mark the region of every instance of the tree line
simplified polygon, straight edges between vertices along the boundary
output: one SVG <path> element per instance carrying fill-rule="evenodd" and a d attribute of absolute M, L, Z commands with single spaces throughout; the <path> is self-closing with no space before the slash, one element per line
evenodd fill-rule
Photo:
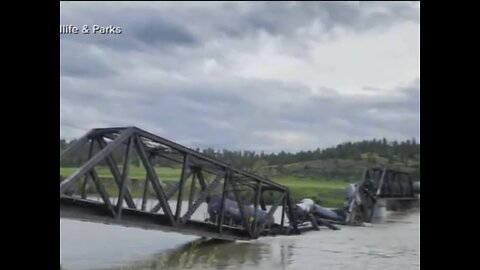
<path fill-rule="evenodd" d="M 347 142 L 331 147 L 323 149 L 318 148 L 314 150 L 304 151 L 293 153 L 283 151 L 276 153 L 269 153 L 250 151 L 232 151 L 224 149 L 215 149 L 211 148 L 195 150 L 209 156 L 222 160 L 242 169 L 251 170 L 260 164 L 263 166 L 282 166 L 289 164 L 314 160 L 339 160 L 344 159 L 361 160 L 363 154 L 374 155 L 391 160 L 394 159 L 401 162 L 405 162 L 413 159 L 418 160 L 420 155 L 420 145 L 414 138 L 409 140 L 401 141 L 389 141 L 384 138 L 380 139 L 365 140 L 357 142 Z M 72 167 L 78 167 L 87 159 L 89 150 L 87 144 L 85 146 L 63 162 L 61 166 Z M 156 165 L 167 166 L 175 166 L 177 163 L 163 159 L 156 159 Z M 64 150 L 76 140 L 68 142 L 64 139 L 60 139 L 60 151 Z M 140 165 L 140 160 L 137 154 L 133 151 L 132 163 L 136 165 Z M 123 153 L 122 151 L 113 152 L 113 155 L 121 160 Z"/>

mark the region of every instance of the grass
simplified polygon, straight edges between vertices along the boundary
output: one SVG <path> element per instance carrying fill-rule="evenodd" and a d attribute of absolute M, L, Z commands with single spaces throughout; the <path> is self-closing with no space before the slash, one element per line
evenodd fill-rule
<path fill-rule="evenodd" d="M 272 180 L 289 188 L 292 196 L 294 200 L 305 198 L 310 198 L 321 205 L 329 207 L 338 207 L 342 205 L 344 197 L 344 193 L 343 192 L 346 186 L 345 182 L 341 180 L 335 180 L 327 181 L 321 178 L 306 178 L 287 176 L 281 176 L 279 177 L 273 177 Z"/>
<path fill-rule="evenodd" d="M 155 168 L 156 173 L 161 180 L 170 181 L 178 180 L 182 172 L 178 169 L 170 168 L 161 167 L 163 168 Z M 145 179 L 146 175 L 144 167 L 140 167 L 130 166 L 130 175 L 132 179 Z M 112 175 L 108 167 L 97 167 L 96 170 L 97 173 L 100 178 L 111 178 Z M 77 168 L 60 167 L 60 174 L 63 176 L 67 176 L 73 174 Z M 119 167 L 121 171 L 121 166 L 119 166 Z"/>
<path fill-rule="evenodd" d="M 338 207 L 342 205 L 344 197 L 343 191 L 346 185 L 345 181 L 341 180 L 326 180 L 321 178 L 315 177 L 274 176 L 271 179 L 276 182 L 289 188 L 292 196 L 293 201 L 305 198 L 310 198 L 323 206 L 330 207 Z M 160 180 L 168 184 L 179 179 L 181 174 L 181 169 L 163 168 L 155 168 L 155 169 Z M 145 170 L 141 167 L 136 167 L 132 166 L 130 170 L 131 179 L 136 179 L 143 182 L 146 176 Z M 113 178 L 107 167 L 98 167 L 97 172 L 100 178 Z M 77 168 L 60 168 L 61 175 L 65 177 L 74 173 Z M 131 191 L 133 197 L 141 198 L 144 190 L 141 188 L 132 188 Z M 106 187 L 108 193 L 112 196 L 116 196 L 119 190 L 114 186 L 112 185 Z"/>

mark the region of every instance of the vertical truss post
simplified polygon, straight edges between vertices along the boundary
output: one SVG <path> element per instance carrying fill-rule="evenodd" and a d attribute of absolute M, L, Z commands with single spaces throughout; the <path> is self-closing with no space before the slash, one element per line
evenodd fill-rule
<path fill-rule="evenodd" d="M 133 137 L 130 137 L 127 144 L 126 155 L 125 153 L 124 161 L 122 179 L 121 186 L 119 190 L 119 191 L 116 209 L 117 211 L 117 219 L 121 219 L 123 204 L 123 203 L 125 196 L 125 192 L 128 187 L 129 177 L 130 164 L 131 154 L 131 150 L 133 142 Z"/>
<path fill-rule="evenodd" d="M 207 188 L 207 184 L 205 180 L 202 172 L 201 169 L 199 169 L 197 174 L 199 183 L 202 189 L 202 191 L 205 191 Z"/>
<path fill-rule="evenodd" d="M 246 229 L 248 233 L 251 238 L 254 238 L 247 216 L 246 216 L 243 204 L 240 199 L 240 193 L 239 195 L 237 184 L 235 179 L 234 181 L 232 177 L 230 184 L 232 185 L 232 186 L 236 202 L 237 202 L 242 219 L 244 224 L 244 228 Z"/>
<path fill-rule="evenodd" d="M 255 234 L 255 238 L 259 236 L 263 231 L 266 225 L 267 221 L 273 217 L 273 215 L 278 207 L 283 201 L 286 194 L 284 191 L 277 200 L 276 200 L 267 214 L 264 221 L 260 224 L 256 235 Z"/>
<path fill-rule="evenodd" d="M 385 178 L 387 174 L 387 170 L 388 169 L 384 168 L 380 179 L 380 183 L 379 183 L 376 195 L 378 198 L 381 194 L 382 189 L 385 179 Z"/>
<path fill-rule="evenodd" d="M 195 195 L 197 173 L 195 173 L 197 172 L 193 173 L 191 184 L 189 199 L 188 208 L 189 209 L 191 208 L 194 198 L 194 193 Z"/>
<path fill-rule="evenodd" d="M 107 156 L 106 158 L 107 164 L 110 170 L 114 180 L 116 184 L 120 191 L 121 185 L 121 178 L 122 178 L 116 163 L 111 152 Z M 126 189 L 125 198 L 128 207 L 136 210 L 136 206 L 128 189 L 127 191 Z M 109 144 L 108 145 L 102 137 L 101 137 L 97 139 L 97 143 L 99 144 L 101 149 L 105 149 L 118 139 L 118 138 Z M 133 135 L 133 132 L 129 135 Z M 129 138 L 125 138 L 125 140 Z"/>
<path fill-rule="evenodd" d="M 218 229 L 220 234 L 222 234 L 223 224 L 225 208 L 226 199 L 228 192 L 229 187 L 229 183 L 231 179 L 231 171 L 227 170 L 224 177 L 224 183 L 222 193 L 222 200 L 221 207 L 218 219 Z"/>
<path fill-rule="evenodd" d="M 183 202 L 183 192 L 185 183 L 187 179 L 187 171 L 189 168 L 189 155 L 185 153 L 183 161 L 182 171 L 178 189 L 178 196 L 176 209 L 175 214 L 175 220 L 177 224 L 180 221 L 182 204 Z"/>
<path fill-rule="evenodd" d="M 260 198 L 260 205 L 262 210 L 265 211 L 267 210 L 265 201 L 262 195 Z"/>
<path fill-rule="evenodd" d="M 146 210 L 146 207 L 148 199 L 148 195 L 150 183 L 148 176 L 148 174 L 147 173 L 145 180 L 144 190 L 143 194 L 141 210 L 144 211 Z M 156 157 L 152 154 L 149 154 L 149 162 L 152 164 L 154 164 L 155 158 Z"/>
<path fill-rule="evenodd" d="M 254 214 L 252 226 L 252 231 L 253 235 L 256 235 L 257 229 L 257 218 L 258 208 L 260 203 L 261 191 L 262 187 L 262 183 L 259 181 L 257 185 L 257 188 L 255 192 L 254 212 Z"/>
<path fill-rule="evenodd" d="M 144 187 L 144 191 L 143 193 L 141 209 L 142 211 L 146 211 L 147 201 L 148 203 L 148 197 L 150 182 L 148 178 L 148 176 L 146 176 Z"/>
<path fill-rule="evenodd" d="M 292 223 L 294 231 L 297 233 L 299 232 L 298 225 L 295 221 L 296 220 L 294 212 L 293 213 L 292 203 L 289 192 L 290 191 L 286 190 L 287 203 L 288 209 L 288 216 L 290 223 Z"/>
<path fill-rule="evenodd" d="M 284 226 L 285 217 L 287 209 L 287 197 L 285 197 L 283 201 L 282 209 L 281 224 L 282 229 Z"/>
<path fill-rule="evenodd" d="M 82 187 L 81 198 L 85 200 L 86 198 L 87 200 L 87 190 L 88 182 L 90 174 L 88 173 L 87 173 L 84 178 L 83 184 Z"/>
<path fill-rule="evenodd" d="M 87 197 L 87 187 L 90 174 L 88 172 L 85 176 L 82 188 L 81 198 L 84 199 L 88 198 Z M 88 155 L 88 159 L 91 159 L 93 154 L 94 142 L 94 140 L 91 140 Z"/>
<path fill-rule="evenodd" d="M 134 140 L 137 151 L 147 172 L 148 179 L 150 179 L 153 188 L 162 207 L 165 214 L 169 220 L 171 224 L 175 227 L 176 223 L 172 214 L 171 209 L 166 198 L 165 192 L 159 183 L 157 176 L 152 165 L 149 161 L 144 148 L 143 144 L 138 136 L 135 136 L 135 140 Z"/>

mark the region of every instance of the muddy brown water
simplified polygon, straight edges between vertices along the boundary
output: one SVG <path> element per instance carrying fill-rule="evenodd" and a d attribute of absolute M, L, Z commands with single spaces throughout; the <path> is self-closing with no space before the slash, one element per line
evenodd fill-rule
<path fill-rule="evenodd" d="M 281 269 L 359 269 L 400 269 L 404 270 L 420 268 L 420 210 L 416 208 L 408 210 L 388 212 L 386 220 L 378 220 L 366 227 L 354 227 L 342 226 L 340 231 L 333 231 L 323 227 L 320 231 L 307 232 L 302 235 L 267 237 L 252 241 L 233 242 L 215 241 L 200 241 L 198 237 L 158 231 L 152 231 L 101 224 L 60 219 L 61 252 L 60 257 L 62 265 L 69 270 L 104 269 L 133 269 L 138 270 L 150 269 Z M 203 206 L 203 210 L 198 213 L 197 218 L 203 218 L 207 209 Z"/>

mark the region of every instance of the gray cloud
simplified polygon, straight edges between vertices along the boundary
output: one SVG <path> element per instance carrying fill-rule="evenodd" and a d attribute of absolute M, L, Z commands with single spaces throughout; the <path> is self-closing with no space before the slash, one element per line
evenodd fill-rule
<path fill-rule="evenodd" d="M 115 70 L 109 66 L 107 62 L 98 55 L 77 43 L 68 41 L 61 42 L 60 55 L 60 64 L 61 76 L 80 77 L 86 78 L 93 77 L 103 77 L 115 74 Z"/>
<path fill-rule="evenodd" d="M 354 76 L 340 64 L 334 68 L 310 57 L 319 43 L 329 45 L 332 41 L 328 36 L 342 40 L 350 32 L 361 37 L 376 37 L 388 32 L 389 27 L 418 22 L 418 7 L 408 3 L 342 3 L 304 2 L 291 4 L 286 2 L 264 3 L 165 3 L 143 2 L 114 5 L 110 3 L 62 3 L 60 23 L 77 25 L 92 24 L 121 26 L 125 33 L 116 36 L 92 35 L 61 36 L 61 137 L 74 138 L 91 128 L 110 126 L 137 126 L 190 146 L 273 151 L 294 151 L 329 146 L 343 141 L 381 137 L 393 139 L 419 138 L 419 75 L 391 82 L 388 86 L 373 83 L 366 85 L 354 85 L 355 93 L 346 94 L 341 91 L 347 78 Z M 338 81 L 338 87 L 326 86 L 311 76 L 302 81 L 303 73 L 315 74 L 328 73 L 344 79 Z M 300 67 L 293 79 L 280 75 L 266 75 L 261 73 L 289 67 L 289 61 Z M 270 64 L 261 61 L 276 61 L 278 55 L 286 57 L 281 64 Z M 260 61 L 246 62 L 247 57 Z M 255 69 L 254 76 L 247 72 Z M 405 70 L 412 68 L 406 65 Z"/>
<path fill-rule="evenodd" d="M 164 20 L 157 19 L 137 26 L 135 33 L 135 37 L 147 44 L 155 45 L 172 44 L 182 44 L 193 45 L 197 42 L 196 38 L 185 29 L 184 29 L 179 25 L 172 24 Z"/>
<path fill-rule="evenodd" d="M 240 39 L 246 36 L 255 35 L 262 31 L 275 35 L 290 37 L 305 37 L 301 29 L 316 24 L 320 25 L 324 34 L 329 33 L 336 28 L 344 28 L 348 30 L 360 32 L 386 28 L 398 22 L 410 21 L 419 23 L 419 13 L 416 4 L 405 2 L 392 3 L 364 2 L 359 3 L 343 2 L 270 2 L 244 3 L 212 3 L 190 6 L 186 3 L 164 5 L 157 3 L 141 3 L 120 5 L 108 3 L 63 3 L 61 14 L 61 23 L 77 25 L 111 25 L 124 27 L 124 36 L 115 38 L 92 36 L 88 38 L 76 36 L 61 36 L 65 39 L 73 38 L 86 42 L 92 42 L 120 49 L 145 49 L 145 45 L 161 46 L 170 45 L 196 45 L 203 37 L 204 41 L 214 38 L 225 37 Z"/>

